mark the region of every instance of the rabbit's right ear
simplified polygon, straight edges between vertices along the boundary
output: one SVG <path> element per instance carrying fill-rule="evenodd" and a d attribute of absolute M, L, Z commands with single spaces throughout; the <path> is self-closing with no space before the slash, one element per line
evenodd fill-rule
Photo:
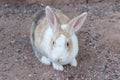
<path fill-rule="evenodd" d="M 69 25 L 69 29 L 71 33 L 79 31 L 79 30 L 83 24 L 87 16 L 87 12 L 85 12 L 80 15 L 74 18 L 70 21 L 68 25 Z"/>
<path fill-rule="evenodd" d="M 57 19 L 55 14 L 52 9 L 48 6 L 46 6 L 46 9 L 45 7 L 47 21 L 50 27 L 51 27 L 53 31 L 54 33 L 57 29 Z"/>

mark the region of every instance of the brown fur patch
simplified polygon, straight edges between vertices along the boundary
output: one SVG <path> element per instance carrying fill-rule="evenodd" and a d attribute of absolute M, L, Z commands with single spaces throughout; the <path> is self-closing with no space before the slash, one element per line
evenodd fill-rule
<path fill-rule="evenodd" d="M 31 18 L 31 27 L 30 34 L 30 38 L 32 45 L 34 45 L 35 35 L 35 31 L 39 21 L 41 19 L 45 16 L 45 10 L 43 10 L 36 12 Z"/>
<path fill-rule="evenodd" d="M 37 25 L 37 27 L 35 31 L 35 37 L 39 37 L 40 38 L 40 42 L 43 40 L 44 34 L 47 28 L 48 28 L 47 25 L 47 21 L 45 17 L 43 20 L 39 20 L 38 24 L 40 25 Z"/>
<path fill-rule="evenodd" d="M 71 52 L 73 47 L 72 41 L 73 40 L 69 39 L 65 41 L 67 42 L 65 44 L 68 51 L 69 52 Z M 68 47 L 67 45 L 68 43 Z"/>

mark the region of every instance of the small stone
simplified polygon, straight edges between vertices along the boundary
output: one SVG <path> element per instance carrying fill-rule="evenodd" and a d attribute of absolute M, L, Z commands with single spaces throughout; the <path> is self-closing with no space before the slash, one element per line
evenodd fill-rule
<path fill-rule="evenodd" d="M 14 10 L 16 14 L 19 13 L 19 10 L 15 9 L 17 10 Z"/>
<path fill-rule="evenodd" d="M 15 34 L 11 34 L 12 37 L 15 37 Z"/>
<path fill-rule="evenodd" d="M 25 55 L 24 57 L 25 61 L 27 58 Z"/>
<path fill-rule="evenodd" d="M 2 52 L 4 51 L 0 50 L 0 54 L 4 53 Z"/>
<path fill-rule="evenodd" d="M 42 8 L 44 5 L 45 7 L 45 5 L 41 3 Z"/>
<path fill-rule="evenodd" d="M 19 13 L 19 16 L 23 16 L 23 14 L 21 13 Z"/>
<path fill-rule="evenodd" d="M 25 38 L 28 36 L 26 35 L 21 36 L 24 38 Z"/>
<path fill-rule="evenodd" d="M 17 41 L 13 40 L 11 41 L 9 42 L 13 44 Z"/>
<path fill-rule="evenodd" d="M 72 5 L 74 4 L 69 4 L 70 7 L 74 6 Z"/>
<path fill-rule="evenodd" d="M 25 10 L 23 11 L 24 15 L 27 11 Z"/>
<path fill-rule="evenodd" d="M 91 72 L 91 70 L 92 72 L 94 68 L 91 66 L 87 69 Z"/>
<path fill-rule="evenodd" d="M 21 50 L 20 49 L 16 49 L 16 52 L 20 52 Z"/>
<path fill-rule="evenodd" d="M 49 78 L 49 80 L 54 80 L 51 78 Z"/>
<path fill-rule="evenodd" d="M 3 5 L 6 7 L 8 7 L 8 4 Z"/>
<path fill-rule="evenodd" d="M 32 74 L 29 74 L 28 77 L 32 77 Z"/>

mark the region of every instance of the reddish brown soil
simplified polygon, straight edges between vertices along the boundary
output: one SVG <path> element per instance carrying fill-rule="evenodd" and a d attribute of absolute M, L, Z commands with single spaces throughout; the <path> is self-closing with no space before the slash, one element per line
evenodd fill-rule
<path fill-rule="evenodd" d="M 85 11 L 87 11 L 88 15 L 87 19 L 80 32 L 78 35 L 80 48 L 79 54 L 77 57 L 78 62 L 78 66 L 75 68 L 68 65 L 64 66 L 65 68 L 64 72 L 54 70 L 51 66 L 47 66 L 43 64 L 41 64 L 35 56 L 31 47 L 29 39 L 30 19 L 31 15 L 37 11 L 38 10 L 40 10 L 45 7 L 40 5 L 34 4 L 1 4 L 0 7 L 0 80 L 120 80 L 120 3 L 106 2 L 107 3 L 81 4 L 77 4 L 77 3 L 65 5 L 54 5 L 53 7 L 61 9 L 65 14 L 72 18 L 76 16 Z"/>

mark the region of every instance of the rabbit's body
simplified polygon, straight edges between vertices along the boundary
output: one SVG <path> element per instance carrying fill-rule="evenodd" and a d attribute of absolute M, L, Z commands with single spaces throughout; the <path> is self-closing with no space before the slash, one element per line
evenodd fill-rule
<path fill-rule="evenodd" d="M 49 65 L 51 62 L 54 68 L 54 69 L 59 70 L 63 70 L 63 66 L 61 65 L 70 64 L 73 66 L 77 66 L 77 62 L 76 59 L 75 59 L 78 53 L 78 41 L 77 37 L 74 32 L 76 31 L 72 31 L 70 30 L 72 29 L 67 26 L 72 24 L 72 23 L 70 19 L 60 11 L 56 9 L 51 9 L 51 8 L 47 6 L 46 9 L 41 12 L 37 12 L 32 18 L 33 19 L 31 27 L 31 33 L 30 37 L 31 41 L 35 54 L 42 63 Z M 76 23 L 78 24 L 77 21 Z M 76 27 L 76 24 L 75 25 Z"/>

